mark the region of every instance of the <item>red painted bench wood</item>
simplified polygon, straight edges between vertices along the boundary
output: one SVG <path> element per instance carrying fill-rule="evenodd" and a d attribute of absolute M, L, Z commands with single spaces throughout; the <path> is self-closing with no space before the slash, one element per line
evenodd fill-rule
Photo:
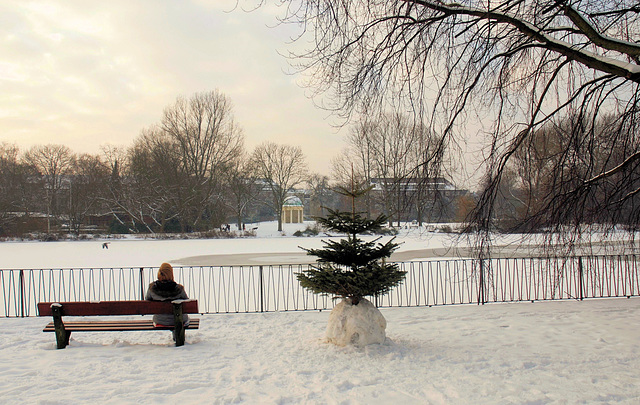
<path fill-rule="evenodd" d="M 97 301 L 93 302 L 60 302 L 63 316 L 90 316 L 131 315 L 168 314 L 173 314 L 173 307 L 171 302 L 151 301 Z M 182 304 L 182 313 L 198 313 L 198 304 L 197 300 L 185 300 Z M 37 304 L 39 316 L 53 316 L 51 305 L 55 302 L 42 302 Z"/>
<path fill-rule="evenodd" d="M 53 322 L 49 323 L 42 331 L 47 332 L 55 332 L 58 349 L 65 348 L 69 343 L 71 332 L 78 331 L 92 332 L 107 331 L 134 331 L 173 330 L 177 347 L 185 344 L 185 329 L 199 329 L 199 319 L 190 319 L 189 325 L 183 325 L 183 315 L 189 313 L 198 313 L 198 305 L 196 300 L 176 300 L 172 302 L 146 301 L 107 301 L 85 302 L 46 302 L 38 303 L 38 315 L 43 316 L 53 316 Z M 176 326 L 170 327 L 163 326 L 155 327 L 152 320 L 94 321 L 63 322 L 62 316 L 101 316 L 124 315 L 149 315 L 152 314 L 173 314 Z"/>

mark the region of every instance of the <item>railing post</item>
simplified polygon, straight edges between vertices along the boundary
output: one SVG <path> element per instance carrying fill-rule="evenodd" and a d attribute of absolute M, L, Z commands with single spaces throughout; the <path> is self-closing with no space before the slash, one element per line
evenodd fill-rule
<path fill-rule="evenodd" d="M 506 266 L 499 264 L 501 259 L 491 259 L 488 255 L 481 258 L 447 262 L 435 261 L 420 265 L 425 271 L 413 281 L 405 280 L 408 285 L 407 289 L 396 289 L 389 293 L 389 305 L 404 305 L 399 298 L 407 291 L 407 305 L 425 302 L 427 306 L 451 303 L 473 303 L 473 288 L 476 287 L 477 305 L 508 300 L 534 300 L 555 298 L 556 292 L 548 289 L 564 287 L 564 283 L 568 282 L 570 298 L 582 301 L 594 297 L 600 285 L 604 289 L 596 295 L 604 297 L 612 297 L 617 295 L 640 296 L 640 270 L 636 261 L 638 255 L 617 256 L 614 263 L 609 256 L 578 255 L 550 258 L 543 261 L 517 261 Z M 76 281 L 72 272 L 52 269 L 19 269 L 0 270 L 1 282 L 7 286 L 1 293 L 0 304 L 4 303 L 4 317 L 27 317 L 37 315 L 36 299 L 64 300 L 68 296 L 74 298 Z M 304 300 L 304 310 L 309 304 L 315 309 L 326 308 L 332 304 L 327 297 L 312 295 L 303 289 L 299 296 L 297 288 L 290 284 L 282 285 L 280 279 L 287 281 L 287 276 L 281 274 L 277 280 L 266 280 L 264 265 L 259 265 L 259 280 L 255 280 L 255 265 L 249 276 L 250 280 L 246 284 L 243 276 L 239 286 L 243 290 L 224 291 L 233 287 L 224 281 L 225 273 L 221 273 L 222 282 L 211 284 L 212 291 L 204 291 L 218 301 L 234 294 L 245 298 L 247 307 L 251 307 L 251 311 L 265 313 L 273 310 L 267 300 L 273 300 L 276 307 L 280 306 L 279 299 L 284 299 L 284 310 L 294 309 L 298 309 L 299 297 Z M 112 294 L 136 298 L 135 286 L 129 278 L 119 280 L 113 269 L 90 269 L 84 295 L 89 299 L 108 299 Z M 144 300 L 149 282 L 154 280 L 146 280 L 145 267 L 137 267 L 140 285 L 138 294 L 140 299 Z M 384 306 L 384 295 L 375 295 L 370 298 L 376 307 Z M 458 274 L 467 274 L 467 266 L 471 266 L 471 273 L 461 281 Z M 136 267 L 127 267 L 127 272 L 132 278 Z M 624 260 L 628 267 L 617 270 Z M 273 279 L 277 273 L 269 273 L 269 278 Z M 562 260 L 567 260 L 566 267 L 562 267 Z M 80 281 L 84 289 L 84 274 Z M 465 267 L 459 268 L 457 263 L 463 263 Z M 257 292 L 260 303 L 255 302 Z M 610 272 L 605 271 L 610 267 L 615 268 Z M 269 271 L 277 271 L 270 266 Z M 411 294 L 416 294 L 416 302 Z"/>
<path fill-rule="evenodd" d="M 143 275 L 144 268 L 142 267 L 141 266 L 139 270 L 140 288 L 140 294 L 141 300 L 145 300 L 145 294 L 144 277 L 144 273 Z"/>
<path fill-rule="evenodd" d="M 20 295 L 19 299 L 20 303 L 20 315 L 21 317 L 25 317 L 25 300 L 26 298 L 24 280 L 24 270 L 22 269 L 19 271 Z"/>
<path fill-rule="evenodd" d="M 480 265 L 479 284 L 478 301 L 478 305 L 482 304 L 483 306 L 485 302 L 485 290 L 484 275 L 485 271 L 484 266 L 484 259 L 479 259 L 480 261 Z"/>
<path fill-rule="evenodd" d="M 264 312 L 264 296 L 263 275 L 263 267 L 261 264 L 259 267 L 259 286 L 260 306 L 260 312 Z"/>
<path fill-rule="evenodd" d="M 579 279 L 579 297 L 581 301 L 584 299 L 584 295 L 583 268 L 583 260 L 582 256 L 578 256 L 578 263 L 579 275 L 578 273 Z"/>

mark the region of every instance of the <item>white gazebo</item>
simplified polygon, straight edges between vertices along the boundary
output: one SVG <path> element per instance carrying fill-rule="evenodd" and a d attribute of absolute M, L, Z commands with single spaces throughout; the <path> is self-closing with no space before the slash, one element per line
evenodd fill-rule
<path fill-rule="evenodd" d="M 282 211 L 282 223 L 303 223 L 303 204 L 301 200 L 296 196 L 290 196 L 285 199 L 283 204 Z"/>

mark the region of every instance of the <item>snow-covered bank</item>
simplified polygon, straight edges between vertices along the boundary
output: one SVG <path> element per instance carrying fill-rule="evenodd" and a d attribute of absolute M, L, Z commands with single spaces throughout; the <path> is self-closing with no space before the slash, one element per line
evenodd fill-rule
<path fill-rule="evenodd" d="M 54 335 L 41 332 L 47 318 L 0 319 L 0 397 L 3 403 L 48 404 L 85 403 L 130 404 L 150 403 L 219 404 L 227 403 L 322 404 L 542 404 L 605 403 L 640 404 L 640 298 L 561 302 L 381 309 L 388 322 L 386 343 L 360 349 L 352 347 L 341 348 L 322 342 L 329 312 L 299 312 L 202 316 L 201 330 L 187 332 L 187 344 L 179 348 L 172 347 L 169 332 L 75 333 L 68 349 L 56 350 Z"/>

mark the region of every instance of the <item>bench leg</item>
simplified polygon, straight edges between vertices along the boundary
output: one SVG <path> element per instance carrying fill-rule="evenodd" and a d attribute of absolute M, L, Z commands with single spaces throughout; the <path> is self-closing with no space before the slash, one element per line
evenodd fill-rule
<path fill-rule="evenodd" d="M 67 346 L 69 345 L 70 338 L 71 332 L 65 330 L 64 333 L 59 335 L 57 331 L 56 332 L 57 349 L 63 349 Z"/>
<path fill-rule="evenodd" d="M 175 343 L 176 346 L 183 346 L 185 342 L 185 334 L 184 321 L 182 309 L 182 304 L 173 304 L 174 322 L 175 327 L 174 331 Z"/>
<path fill-rule="evenodd" d="M 175 335 L 175 345 L 178 346 L 183 346 L 185 342 L 185 330 L 184 325 L 180 324 L 177 324 L 174 331 Z"/>
<path fill-rule="evenodd" d="M 71 332 L 66 330 L 64 324 L 62 320 L 61 308 L 57 307 L 52 307 L 54 325 L 57 345 L 57 349 L 64 349 L 69 343 Z"/>

